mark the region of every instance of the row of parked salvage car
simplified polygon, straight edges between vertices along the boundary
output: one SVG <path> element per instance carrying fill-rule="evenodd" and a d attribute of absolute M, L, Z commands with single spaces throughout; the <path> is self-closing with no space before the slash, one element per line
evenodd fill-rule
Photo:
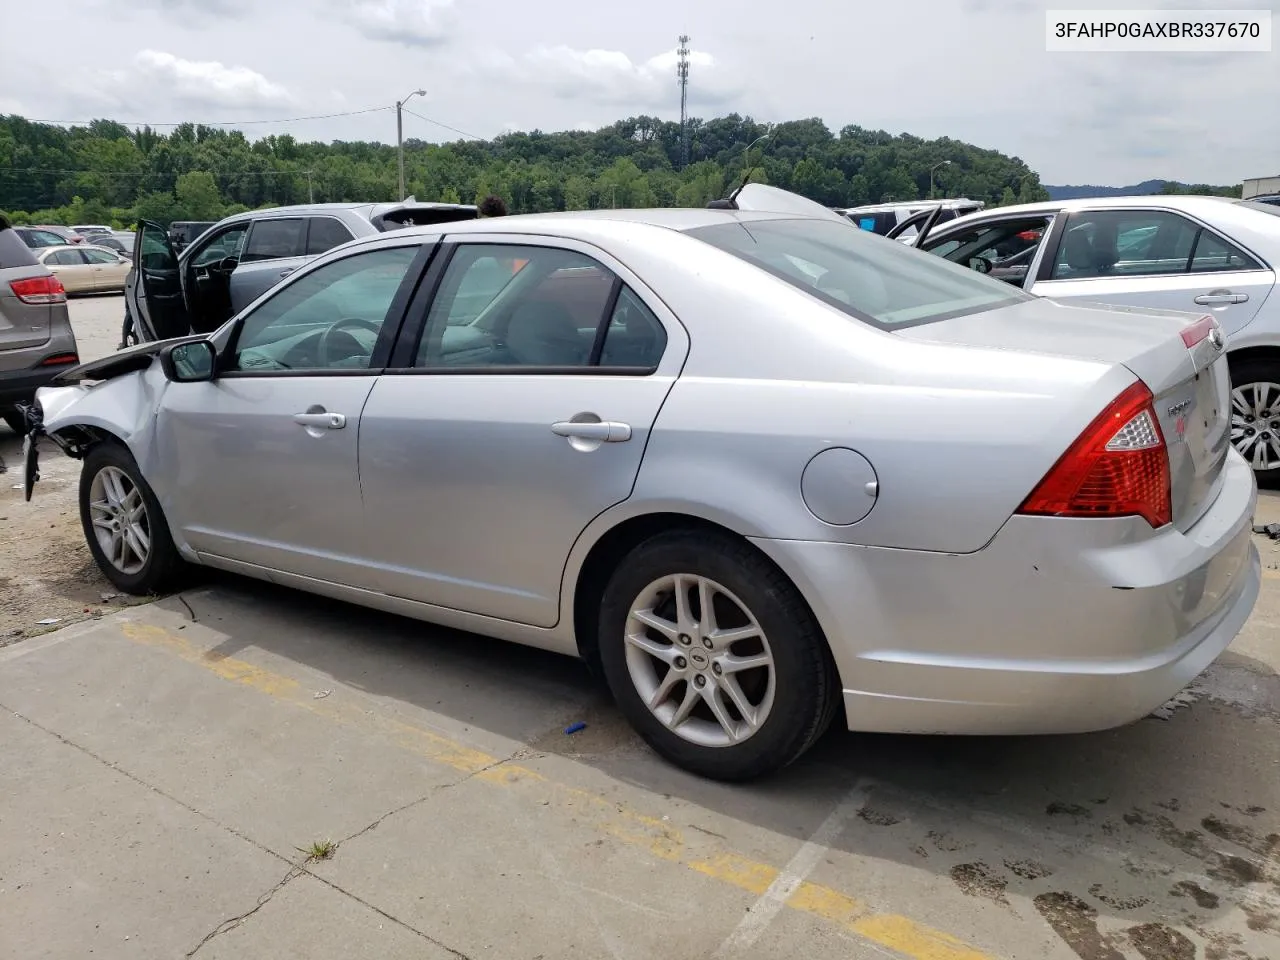
<path fill-rule="evenodd" d="M 1174 198 L 992 210 L 919 232 L 916 247 L 875 236 L 804 198 L 753 183 L 706 210 L 603 211 L 479 220 L 460 211 L 426 225 L 373 229 L 317 255 L 295 238 L 288 265 L 244 258 L 257 231 L 273 220 L 300 220 L 301 239 L 337 207 L 255 213 L 249 226 L 219 225 L 176 256 L 158 226 L 143 225 L 129 309 L 140 344 L 59 375 L 28 412 L 27 496 L 32 494 L 41 446 L 82 459 L 81 512 L 89 548 L 106 576 L 125 592 L 163 591 L 201 564 L 588 660 L 606 680 L 624 714 L 663 757 L 706 776 L 738 780 L 772 772 L 801 756 L 837 716 L 851 730 L 909 733 L 1026 734 L 1099 730 L 1137 720 L 1179 691 L 1226 648 L 1251 613 L 1261 579 L 1251 531 L 1257 483 L 1231 436 L 1259 419 L 1228 380 L 1232 350 L 1255 349 L 1274 275 L 1280 219 L 1242 204 Z M 1086 305 L 1087 283 L 1179 292 L 1153 307 Z M 245 305 L 232 302 L 240 271 L 278 274 Z M 1252 303 L 1251 323 L 1229 312 Z"/>

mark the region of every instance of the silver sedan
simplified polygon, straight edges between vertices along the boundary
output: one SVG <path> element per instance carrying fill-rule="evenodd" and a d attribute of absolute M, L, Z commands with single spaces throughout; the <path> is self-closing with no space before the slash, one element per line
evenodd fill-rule
<path fill-rule="evenodd" d="M 838 714 L 850 730 L 966 734 L 1085 732 L 1132 722 L 1174 695 L 1223 651 L 1247 619 L 1260 587 L 1259 561 L 1249 533 L 1257 493 L 1251 469 L 1230 445 L 1227 369 L 1217 322 L 1199 315 L 1063 306 L 823 216 L 735 209 L 546 214 L 425 227 L 359 239 L 317 258 L 210 336 L 143 345 L 81 368 L 38 394 L 44 433 L 83 464 L 79 503 L 90 551 L 119 589 L 140 594 L 172 587 L 192 564 L 214 567 L 585 659 L 599 667 L 624 714 L 662 756 L 705 776 L 740 780 L 775 771 L 804 753 Z"/>

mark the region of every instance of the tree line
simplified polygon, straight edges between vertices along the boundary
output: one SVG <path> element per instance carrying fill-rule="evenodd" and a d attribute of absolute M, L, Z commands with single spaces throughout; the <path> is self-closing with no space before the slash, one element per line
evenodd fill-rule
<path fill-rule="evenodd" d="M 803 119 L 770 125 L 736 115 L 689 122 L 690 163 L 681 166 L 681 125 L 649 116 L 633 117 L 594 131 L 508 133 L 492 140 L 460 140 L 442 145 L 409 139 L 405 146 L 407 191 L 421 201 L 475 202 L 493 193 L 503 198 L 512 213 L 655 206 L 701 207 L 731 191 L 745 176 L 747 146 L 768 133 L 750 152 L 750 179 L 783 187 L 832 207 L 928 197 L 931 169 L 937 196 L 967 197 L 995 205 L 1049 199 L 1037 175 L 1021 159 L 948 138 L 930 140 L 849 125 L 834 133 L 820 119 Z M 374 142 L 301 142 L 286 133 L 250 140 L 240 131 L 185 123 L 166 134 L 148 127 L 133 129 L 106 119 L 68 128 L 36 123 L 17 116 L 0 116 L 0 209 L 16 222 L 133 224 L 137 221 L 212 220 L 247 209 L 315 201 L 379 202 L 397 199 L 396 147 Z"/>

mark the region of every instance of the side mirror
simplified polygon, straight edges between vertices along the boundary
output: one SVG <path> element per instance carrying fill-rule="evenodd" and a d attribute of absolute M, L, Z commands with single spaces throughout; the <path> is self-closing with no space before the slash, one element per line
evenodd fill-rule
<path fill-rule="evenodd" d="M 165 347 L 159 354 L 163 372 L 167 379 L 173 382 L 185 383 L 209 381 L 214 379 L 216 368 L 216 351 L 212 343 L 207 340 L 195 340 L 176 344 Z"/>
<path fill-rule="evenodd" d="M 238 267 L 239 263 L 238 257 L 232 256 L 228 256 L 217 262 L 216 266 L 220 270 L 228 273 L 232 272 Z"/>

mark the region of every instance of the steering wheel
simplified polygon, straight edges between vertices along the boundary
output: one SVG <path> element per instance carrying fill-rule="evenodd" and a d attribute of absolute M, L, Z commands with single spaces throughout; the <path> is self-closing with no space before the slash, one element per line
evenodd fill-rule
<path fill-rule="evenodd" d="M 318 358 L 322 367 L 328 367 L 332 365 L 331 357 L 333 338 L 336 333 L 350 327 L 362 327 L 374 333 L 376 343 L 376 337 L 381 331 L 382 324 L 362 318 L 345 318 L 337 321 L 328 327 L 321 335 L 317 346 Z M 355 340 L 354 336 L 349 338 Z"/>
<path fill-rule="evenodd" d="M 993 267 L 993 263 L 991 259 L 983 256 L 977 256 L 970 259 L 970 267 L 977 272 L 984 274 L 989 274 Z"/>

